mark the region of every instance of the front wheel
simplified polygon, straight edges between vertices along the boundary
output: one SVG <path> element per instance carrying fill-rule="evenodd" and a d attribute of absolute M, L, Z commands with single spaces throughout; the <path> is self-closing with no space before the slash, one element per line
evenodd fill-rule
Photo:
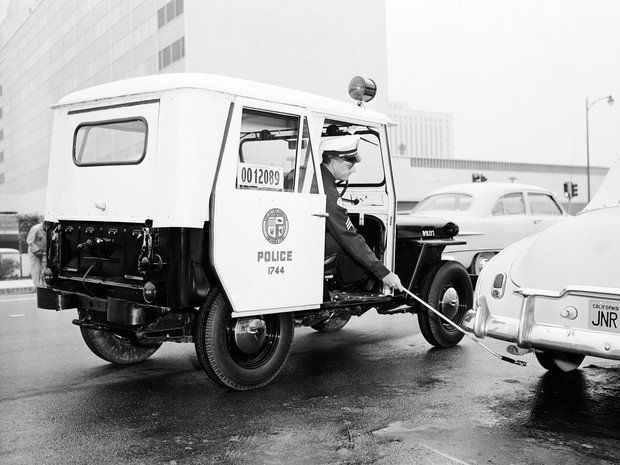
<path fill-rule="evenodd" d="M 138 363 L 147 359 L 157 351 L 161 345 L 161 343 L 140 344 L 134 336 L 126 336 L 108 331 L 81 327 L 81 334 L 86 344 L 94 354 L 106 361 L 116 364 L 123 365 Z"/>
<path fill-rule="evenodd" d="M 456 324 L 460 326 L 466 313 L 473 305 L 473 291 L 470 278 L 466 270 L 460 263 L 452 261 L 440 261 L 431 268 L 423 279 L 421 285 L 420 297 L 432 307 Z M 418 313 L 418 321 L 422 334 L 428 343 L 434 346 L 445 348 L 457 345 L 464 336 L 459 330 L 426 308 L 422 308 Z"/>
<path fill-rule="evenodd" d="M 551 351 L 535 351 L 535 355 L 541 366 L 551 372 L 569 372 L 578 368 L 584 359 L 586 355 L 563 352 Z"/>
<path fill-rule="evenodd" d="M 201 366 L 208 376 L 218 384 L 237 390 L 247 390 L 264 386 L 273 380 L 280 372 L 289 355 L 292 345 L 294 333 L 293 317 L 290 313 L 246 317 L 242 318 L 232 318 L 230 309 L 221 293 L 214 290 L 207 298 L 206 303 L 202 306 L 195 322 L 194 337 L 196 352 Z"/>

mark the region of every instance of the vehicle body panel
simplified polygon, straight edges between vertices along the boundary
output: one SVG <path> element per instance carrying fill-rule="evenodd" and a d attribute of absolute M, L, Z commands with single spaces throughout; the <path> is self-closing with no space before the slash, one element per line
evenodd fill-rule
<path fill-rule="evenodd" d="M 317 192 L 285 192 L 257 189 L 241 189 L 236 186 L 238 175 L 239 139 L 243 110 L 247 108 L 289 115 L 302 121 L 308 121 L 308 114 L 300 108 L 266 102 L 259 102 L 249 99 L 237 98 L 233 109 L 212 198 L 213 220 L 211 224 L 212 250 L 212 264 L 225 293 L 228 297 L 234 315 L 258 312 L 262 314 L 286 312 L 319 307 L 323 300 L 323 287 L 322 279 L 325 221 L 325 199 L 318 169 Z M 313 167 L 318 166 L 318 160 L 313 160 Z"/>

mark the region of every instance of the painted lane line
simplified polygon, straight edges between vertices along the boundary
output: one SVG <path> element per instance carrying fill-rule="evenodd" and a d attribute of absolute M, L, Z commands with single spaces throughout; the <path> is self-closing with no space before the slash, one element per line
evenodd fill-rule
<path fill-rule="evenodd" d="M 455 463 L 459 464 L 460 465 L 469 465 L 468 463 L 449 455 L 423 444 L 420 444 L 420 446 L 438 455 L 448 459 Z"/>

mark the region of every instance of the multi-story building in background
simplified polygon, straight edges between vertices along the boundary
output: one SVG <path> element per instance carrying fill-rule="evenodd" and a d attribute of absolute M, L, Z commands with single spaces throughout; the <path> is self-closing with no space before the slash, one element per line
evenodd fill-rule
<path fill-rule="evenodd" d="M 410 109 L 408 104 L 403 102 L 389 102 L 388 116 L 398 125 L 390 129 L 390 138 L 392 147 L 399 156 L 422 158 L 445 158 L 449 159 L 454 157 L 452 114 L 414 110 Z"/>
<path fill-rule="evenodd" d="M 276 0 L 221 2 L 214 0 L 37 0 L 10 0 L 10 5 L 27 7 L 25 18 L 0 49 L 0 212 L 44 213 L 52 116 L 51 105 L 70 92 L 114 80 L 150 74 L 178 72 L 205 72 L 254 80 L 311 92 L 348 101 L 348 82 L 356 75 L 371 77 L 383 89 L 387 88 L 385 9 L 384 1 L 368 0 L 315 0 L 311 2 L 284 2 Z M 387 93 L 379 93 L 372 107 L 387 114 Z M 368 24 L 367 11 L 373 11 L 373 23 L 360 34 L 359 24 Z M 355 36 L 355 48 L 341 37 Z"/>
<path fill-rule="evenodd" d="M 314 0 L 310 2 L 274 0 L 222 2 L 214 0 L 0 0 L 0 8 L 8 10 L 0 29 L 0 211 L 42 215 L 44 211 L 52 117 L 51 105 L 70 92 L 106 82 L 142 75 L 177 72 L 205 72 L 254 80 L 311 92 L 348 101 L 347 85 L 352 77 L 358 75 L 372 78 L 381 90 L 370 107 L 389 115 L 398 125 L 390 129 L 390 136 L 399 199 L 415 204 L 431 188 L 469 180 L 473 172 L 485 173 L 489 180 L 514 180 L 535 183 L 558 190 L 574 171 L 583 187 L 585 180 L 579 169 L 530 164 L 522 165 L 456 160 L 451 114 L 412 110 L 404 103 L 387 103 L 387 82 L 385 3 L 380 0 Z M 594 192 L 606 173 L 592 169 Z M 360 33 L 360 24 L 369 25 L 368 11 L 373 11 L 371 26 Z"/>

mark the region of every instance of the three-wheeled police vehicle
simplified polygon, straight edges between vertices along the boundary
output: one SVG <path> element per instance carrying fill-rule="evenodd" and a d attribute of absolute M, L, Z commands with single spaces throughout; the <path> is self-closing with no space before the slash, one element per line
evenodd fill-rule
<path fill-rule="evenodd" d="M 240 391 L 265 385 L 277 377 L 291 350 L 295 325 L 310 326 L 319 331 L 335 331 L 373 307 L 379 313 L 416 312 L 423 335 L 433 346 L 448 347 L 457 344 L 464 335 L 409 297 L 378 284 L 367 293 L 340 292 L 332 261 L 324 257 L 326 202 L 321 179 L 319 142 L 323 136 L 360 135 L 359 153 L 363 159 L 341 196 L 355 227 L 382 262 L 399 275 L 405 287 L 458 324 L 472 305 L 473 288 L 466 270 L 457 262 L 440 260 L 443 247 L 456 242 L 457 225 L 436 219 L 400 227 L 396 223 L 396 198 L 387 133 L 390 119 L 363 106 L 377 91 L 373 81 L 358 77 L 351 82 L 350 92 L 359 104 L 347 103 L 289 89 L 215 75 L 193 74 L 166 74 L 119 81 L 72 93 L 55 104 L 45 221 L 48 238 L 46 286 L 38 289 L 38 307 L 49 310 L 77 309 L 76 323 L 88 347 L 100 358 L 119 365 L 145 361 L 166 341 L 194 342 L 201 366 L 215 382 Z"/>

